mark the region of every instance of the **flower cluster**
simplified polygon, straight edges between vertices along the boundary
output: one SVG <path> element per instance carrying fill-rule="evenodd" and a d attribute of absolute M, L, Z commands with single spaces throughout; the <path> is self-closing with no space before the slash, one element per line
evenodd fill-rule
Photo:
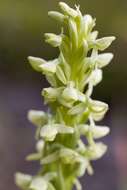
<path fill-rule="evenodd" d="M 67 4 L 60 2 L 59 5 L 62 13 L 54 11 L 49 12 L 49 16 L 61 23 L 62 29 L 60 34 L 58 35 L 51 33 L 45 33 L 46 42 L 54 47 L 58 47 L 60 51 L 58 58 L 48 61 L 40 58 L 32 57 L 28 57 L 30 63 L 33 69 L 44 74 L 46 78 L 51 86 L 42 90 L 42 96 L 44 96 L 45 103 L 50 106 L 50 112 L 46 113 L 42 111 L 30 110 L 28 114 L 28 118 L 37 128 L 36 136 L 37 142 L 36 148 L 37 152 L 27 156 L 27 160 L 40 160 L 41 168 L 36 176 L 32 176 L 19 173 L 16 174 L 16 182 L 19 187 L 24 190 L 71 190 L 74 184 L 78 190 L 80 190 L 81 186 L 77 178 L 83 176 L 86 171 L 91 175 L 93 172 L 91 161 L 101 158 L 107 150 L 107 146 L 101 142 L 96 142 L 95 140 L 103 137 L 108 134 L 110 130 L 107 126 L 99 126 L 95 124 L 96 121 L 100 121 L 104 116 L 108 109 L 108 104 L 95 100 L 91 98 L 94 86 L 101 82 L 103 73 L 102 69 L 109 64 L 113 57 L 113 53 L 99 53 L 109 47 L 111 43 L 115 40 L 115 36 L 107 37 L 97 39 L 98 35 L 98 32 L 93 30 L 96 21 L 89 15 L 82 15 L 78 6 L 74 9 L 70 8 Z M 85 137 L 87 143 L 82 142 L 84 137 Z"/>

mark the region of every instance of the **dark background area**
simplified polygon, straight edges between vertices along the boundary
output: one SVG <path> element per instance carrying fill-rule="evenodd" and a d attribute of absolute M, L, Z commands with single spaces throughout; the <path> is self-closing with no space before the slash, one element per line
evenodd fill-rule
<path fill-rule="evenodd" d="M 28 121 L 26 116 L 29 109 L 41 109 L 46 110 L 43 104 L 43 100 L 40 94 L 42 88 L 48 85 L 44 77 L 32 70 L 28 63 L 27 58 L 29 55 L 41 57 L 48 59 L 52 59 L 58 55 L 58 50 L 51 47 L 44 43 L 43 33 L 48 32 L 55 32 L 60 33 L 60 26 L 56 24 L 56 22 L 47 17 L 47 12 L 50 10 L 57 10 L 59 1 L 53 0 L 0 0 L 0 190 L 16 190 L 18 189 L 14 184 L 13 176 L 16 171 L 28 172 L 33 174 L 37 171 L 38 165 L 37 163 L 29 163 L 25 161 L 25 156 L 33 151 L 35 143 L 34 138 L 35 129 Z M 84 187 L 83 189 L 100 190 L 127 190 L 127 144 L 127 104 L 127 51 L 127 0 L 81 0 L 77 1 L 71 0 L 66 0 L 65 2 L 72 6 L 76 3 L 81 5 L 81 9 L 84 14 L 90 14 L 97 19 L 96 29 L 100 32 L 100 37 L 105 36 L 114 35 L 118 38 L 108 50 L 115 54 L 113 62 L 108 67 L 104 69 L 104 80 L 94 89 L 94 97 L 100 100 L 107 102 L 110 106 L 110 110 L 106 116 L 102 123 L 111 127 L 111 134 L 103 140 L 108 144 L 109 148 L 107 154 L 100 160 L 94 163 L 95 173 L 93 177 L 84 176 L 82 180 Z"/>

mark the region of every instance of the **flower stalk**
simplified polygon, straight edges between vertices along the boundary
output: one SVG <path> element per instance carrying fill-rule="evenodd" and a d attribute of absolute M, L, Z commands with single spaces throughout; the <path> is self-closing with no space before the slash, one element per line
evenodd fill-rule
<path fill-rule="evenodd" d="M 51 111 L 46 113 L 42 111 L 32 110 L 28 111 L 28 119 L 37 127 L 36 138 L 37 139 L 36 152 L 27 156 L 27 160 L 38 160 L 40 163 L 40 171 L 34 176 L 18 173 L 15 175 L 16 183 L 22 190 L 72 190 L 74 185 L 79 190 L 81 190 L 81 185 L 78 178 L 82 176 L 87 172 L 91 175 L 93 174 L 92 161 L 99 159 L 104 155 L 107 149 L 107 146 L 101 142 L 96 142 L 96 139 L 100 139 L 108 134 L 110 130 L 107 126 L 99 126 L 94 122 L 102 120 L 108 109 L 108 104 L 92 99 L 93 88 L 102 81 L 103 73 L 102 69 L 109 64 L 113 57 L 113 53 L 99 53 L 109 47 L 115 39 L 114 36 L 97 39 L 98 32 L 94 31 L 95 21 L 90 15 L 82 15 L 78 6 L 74 9 L 70 8 L 67 4 L 60 2 L 59 4 L 61 12 L 52 11 L 47 14 L 51 17 L 62 24 L 62 32 L 58 35 L 50 33 L 45 34 L 46 42 L 50 44 L 51 46 L 59 48 L 60 52 L 58 58 L 48 61 L 40 58 L 32 57 L 28 57 L 30 64 L 36 72 L 40 72 L 45 75 L 46 78 L 50 85 L 50 87 L 43 89 L 41 94 L 44 98 L 45 103 L 49 105 Z M 87 144 L 83 143 L 83 138 L 87 139 Z"/>

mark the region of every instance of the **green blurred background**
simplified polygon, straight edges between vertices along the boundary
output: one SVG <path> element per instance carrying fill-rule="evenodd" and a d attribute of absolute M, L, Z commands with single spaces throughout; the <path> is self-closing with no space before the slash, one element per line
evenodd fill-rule
<path fill-rule="evenodd" d="M 27 110 L 32 108 L 37 109 L 42 109 L 46 110 L 41 97 L 40 92 L 42 88 L 48 85 L 43 77 L 39 74 L 33 71 L 29 65 L 26 57 L 30 55 L 46 58 L 44 59 L 52 59 L 58 55 L 58 50 L 52 48 L 44 43 L 43 33 L 48 32 L 53 32 L 60 33 L 60 26 L 54 21 L 47 17 L 47 12 L 50 10 L 58 10 L 58 0 L 0 0 L 0 190 L 15 190 L 17 189 L 14 184 L 13 176 L 16 171 L 19 170 L 23 172 L 33 173 L 37 171 L 38 165 L 35 163 L 27 163 L 24 159 L 27 154 L 33 151 L 34 147 L 34 127 L 30 125 L 26 118 Z M 117 39 L 109 50 L 115 54 L 113 62 L 108 67 L 104 69 L 104 79 L 102 83 L 98 85 L 94 91 L 94 95 L 97 99 L 106 101 L 110 106 L 110 110 L 102 124 L 110 125 L 112 132 L 104 141 L 108 144 L 109 150 L 106 156 L 101 160 L 94 163 L 95 171 L 95 175 L 92 177 L 84 177 L 82 181 L 84 185 L 84 189 L 100 190 L 113 190 L 127 190 L 127 129 L 126 125 L 127 121 L 127 98 L 126 100 L 127 92 L 127 16 L 127 0 L 81 0 L 77 1 L 71 0 L 65 0 L 69 5 L 80 4 L 82 12 L 85 14 L 90 14 L 97 19 L 96 29 L 100 31 L 100 37 L 103 36 L 115 35 Z"/>

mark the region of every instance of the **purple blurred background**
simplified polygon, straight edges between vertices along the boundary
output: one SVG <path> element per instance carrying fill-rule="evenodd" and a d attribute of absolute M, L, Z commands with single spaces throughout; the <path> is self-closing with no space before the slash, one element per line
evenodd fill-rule
<path fill-rule="evenodd" d="M 29 0 L 25 1 L 21 0 L 1 0 L 0 3 L 0 190 L 18 190 L 14 183 L 14 174 L 16 171 L 20 171 L 34 174 L 38 168 L 38 164 L 33 162 L 31 163 L 25 161 L 25 156 L 33 151 L 35 143 L 34 136 L 35 128 L 28 121 L 26 116 L 29 109 L 41 109 L 46 110 L 43 104 L 43 100 L 40 94 L 41 90 L 46 86 L 48 86 L 44 77 L 32 70 L 29 65 L 27 59 L 27 55 L 42 57 L 47 59 L 51 59 L 57 56 L 58 51 L 44 43 L 43 32 L 60 32 L 60 26 L 47 17 L 48 10 L 58 10 L 58 0 L 49 0 L 45 1 L 41 0 Z M 127 126 L 126 128 L 127 119 L 127 56 L 127 1 L 123 0 L 83 0 L 75 1 L 71 0 L 65 1 L 67 3 L 73 6 L 75 3 L 81 5 L 81 10 L 86 14 L 88 13 L 97 18 L 97 24 L 96 29 L 100 30 L 100 36 L 116 35 L 117 39 L 109 50 L 115 54 L 112 64 L 104 69 L 104 79 L 102 83 L 98 85 L 94 91 L 94 98 L 107 102 L 110 106 L 110 110 L 106 116 L 102 123 L 111 127 L 111 134 L 103 140 L 109 147 L 107 154 L 100 160 L 93 163 L 95 169 L 95 173 L 93 177 L 86 176 L 81 179 L 84 185 L 83 189 L 100 190 L 127 190 Z"/>

